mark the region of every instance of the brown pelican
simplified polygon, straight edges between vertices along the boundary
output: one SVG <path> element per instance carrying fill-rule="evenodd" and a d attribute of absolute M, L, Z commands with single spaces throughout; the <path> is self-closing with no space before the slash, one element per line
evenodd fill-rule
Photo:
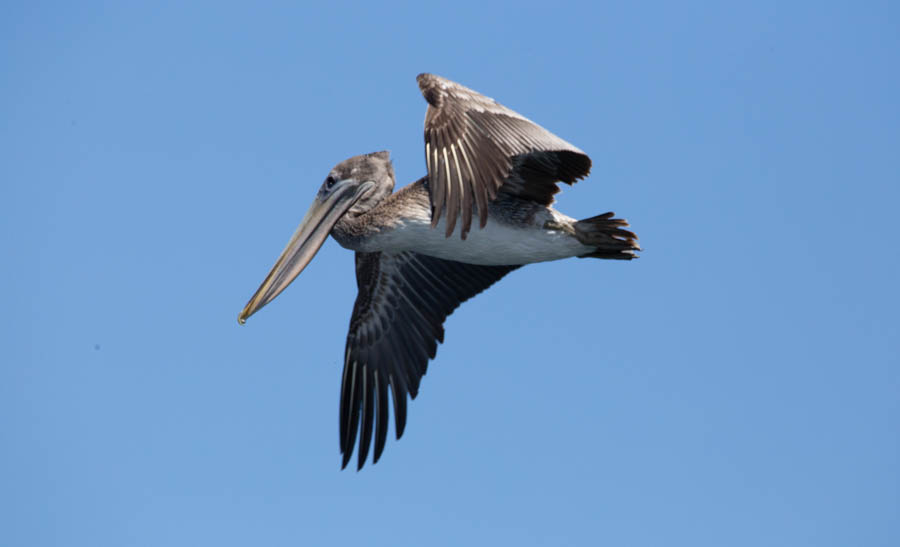
<path fill-rule="evenodd" d="M 435 75 L 421 74 L 416 79 L 428 104 L 424 132 L 427 175 L 393 194 L 394 174 L 388 151 L 354 156 L 334 166 L 319 189 L 314 202 L 266 278 L 239 315 L 240 324 L 282 292 L 309 263 L 330 233 L 345 248 L 354 250 L 358 290 L 347 337 L 340 400 L 340 446 L 344 468 L 350 460 L 359 433 L 358 470 L 364 465 L 374 433 L 373 464 L 380 459 L 388 433 L 389 391 L 399 440 L 406 425 L 406 397 L 415 398 L 429 360 L 435 357 L 438 342 L 443 342 L 443 322 L 454 309 L 523 264 L 573 257 L 631 260 L 640 249 L 626 221 L 607 213 L 578 221 L 551 208 L 558 181 L 572 184 L 588 175 L 592 162 L 584 152 L 517 113 L 468 88 Z"/>

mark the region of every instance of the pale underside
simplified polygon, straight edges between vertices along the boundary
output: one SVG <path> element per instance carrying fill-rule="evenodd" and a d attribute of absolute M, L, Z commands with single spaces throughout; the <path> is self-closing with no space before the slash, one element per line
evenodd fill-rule
<path fill-rule="evenodd" d="M 411 251 L 430 256 L 465 263 L 483 265 L 517 265 L 556 260 L 587 254 L 596 249 L 578 241 L 571 228 L 575 220 L 549 207 L 539 207 L 533 217 L 524 223 L 509 223 L 496 214 L 489 215 L 485 227 L 471 231 L 465 240 L 457 236 L 461 228 L 459 224 L 448 238 L 444 218 L 432 227 L 431 211 L 426 200 L 413 205 L 408 200 L 400 215 L 391 218 L 391 224 L 361 240 L 345 240 L 334 234 L 339 243 L 346 248 L 364 252 L 386 251 L 390 252 Z"/>

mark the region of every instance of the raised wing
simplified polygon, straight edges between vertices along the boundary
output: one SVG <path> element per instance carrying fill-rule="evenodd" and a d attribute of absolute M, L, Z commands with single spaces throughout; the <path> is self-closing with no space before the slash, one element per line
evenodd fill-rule
<path fill-rule="evenodd" d="M 461 236 L 464 240 L 471 227 L 473 210 L 478 213 L 481 228 L 485 226 L 488 214 L 488 203 L 503 192 L 549 205 L 558 189 L 555 182 L 562 181 L 571 184 L 589 174 L 591 161 L 584 152 L 533 122 L 489 98 L 459 84 L 431 74 L 421 74 L 416 78 L 428 105 L 425 121 L 425 147 L 429 190 L 432 208 L 432 228 L 445 214 L 447 238 L 453 233 L 458 217 L 462 220 Z"/>
<path fill-rule="evenodd" d="M 487 288 L 518 266 L 480 266 L 450 261 L 410 252 L 391 253 L 387 252 L 366 253 L 356 252 L 356 272 L 359 292 L 354 306 L 346 345 L 340 407 L 340 445 L 345 468 L 351 457 L 359 430 L 361 436 L 358 453 L 358 470 L 364 465 L 374 433 L 374 464 L 380 457 L 386 441 L 389 416 L 389 387 L 394 410 L 396 437 L 401 438 L 406 422 L 406 396 L 415 399 L 421 378 L 426 372 L 428 361 L 435 356 L 438 342 L 443 342 L 443 323 L 446 317 L 463 302 Z"/>

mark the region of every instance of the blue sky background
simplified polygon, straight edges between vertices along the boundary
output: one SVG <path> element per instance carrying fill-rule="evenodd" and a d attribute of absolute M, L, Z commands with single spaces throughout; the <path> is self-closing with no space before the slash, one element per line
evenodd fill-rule
<path fill-rule="evenodd" d="M 392 6 L 193 3 L 6 3 L 0 22 L 0 286 L 5 288 L 0 375 L 0 545 L 526 545 L 895 546 L 900 544 L 900 256 L 897 217 L 900 190 L 900 10 L 895 2 L 817 2 L 514 4 L 458 2 Z M 401 442 L 389 441 L 382 461 L 359 472 L 339 470 L 337 410 L 344 338 L 355 293 L 352 254 L 331 241 L 291 288 L 242 328 L 235 317 L 266 274 L 332 165 L 350 155 L 389 148 L 401 185 L 424 174 L 422 122 L 426 108 L 413 78 L 427 70 L 481 90 L 573 142 L 593 156 L 593 177 L 561 193 L 559 208 L 577 218 L 612 210 L 630 220 L 646 252 L 631 264 L 572 260 L 524 268 L 461 308 L 447 321 L 447 337 L 426 377 Z"/>

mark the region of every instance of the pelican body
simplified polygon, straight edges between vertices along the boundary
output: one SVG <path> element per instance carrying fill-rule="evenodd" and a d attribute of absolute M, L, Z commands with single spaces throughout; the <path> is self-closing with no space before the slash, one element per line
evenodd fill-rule
<path fill-rule="evenodd" d="M 374 439 L 373 464 L 379 460 L 386 442 L 389 410 L 393 406 L 396 438 L 400 439 L 406 426 L 407 396 L 414 400 L 429 360 L 435 357 L 437 344 L 443 342 L 443 322 L 456 307 L 522 265 L 571 257 L 631 260 L 640 249 L 626 222 L 608 213 L 578 221 L 551 208 L 559 182 L 571 184 L 588 175 L 592 162 L 584 152 L 517 113 L 468 88 L 435 75 L 421 74 L 416 78 L 428 105 L 425 122 L 426 176 L 394 193 L 394 170 L 387 150 L 352 157 L 336 165 L 328 174 L 313 203 L 267 277 L 239 315 L 240 324 L 282 292 L 310 262 L 329 234 L 342 246 L 355 252 L 358 290 L 346 343 L 340 406 L 340 444 L 343 468 L 349 463 L 359 435 L 358 470 L 363 467 Z"/>

